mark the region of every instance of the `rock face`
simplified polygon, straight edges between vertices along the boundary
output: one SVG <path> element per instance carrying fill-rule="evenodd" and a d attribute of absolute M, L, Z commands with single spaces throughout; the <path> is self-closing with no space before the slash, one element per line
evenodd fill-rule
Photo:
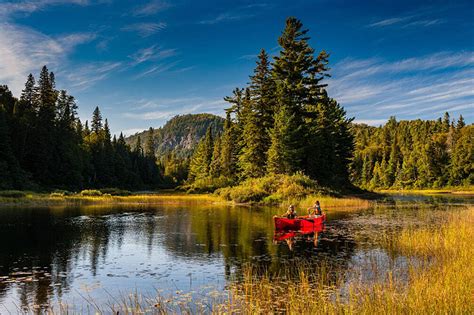
<path fill-rule="evenodd" d="M 162 127 L 154 130 L 154 135 L 155 155 L 159 157 L 174 151 L 177 157 L 187 157 L 191 155 L 195 147 L 201 138 L 204 137 L 208 127 L 211 127 L 214 135 L 221 133 L 223 129 L 224 119 L 218 116 L 210 114 L 189 114 L 176 116 L 170 120 Z M 142 145 L 143 146 L 148 138 L 148 130 L 144 131 L 128 137 L 124 140 L 133 148 L 136 143 L 137 137 L 140 136 Z"/>

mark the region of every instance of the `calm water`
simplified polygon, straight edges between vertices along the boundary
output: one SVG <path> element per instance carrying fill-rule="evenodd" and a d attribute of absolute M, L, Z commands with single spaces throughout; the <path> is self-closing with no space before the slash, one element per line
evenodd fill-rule
<path fill-rule="evenodd" d="M 395 235 L 405 224 L 436 227 L 445 212 L 462 208 L 464 203 L 472 203 L 473 198 L 457 197 L 426 198 L 410 196 L 395 196 L 396 202 L 390 202 L 354 212 L 340 212 L 329 208 L 326 229 L 317 235 L 299 235 L 289 240 L 275 241 L 272 216 L 282 210 L 277 208 L 214 206 L 199 206 L 194 204 L 143 206 L 5 209 L 0 209 L 0 314 L 17 311 L 25 307 L 44 306 L 61 302 L 84 306 L 91 300 L 100 305 L 104 305 L 135 290 L 153 295 L 157 290 L 165 295 L 188 293 L 198 297 L 215 290 L 222 291 L 230 281 L 238 281 L 245 265 L 251 264 L 276 273 L 283 265 L 301 263 L 308 265 L 317 264 L 324 260 L 345 272 L 349 283 L 352 278 L 372 282 L 375 277 L 368 266 L 376 260 L 379 265 L 398 270 L 403 277 L 406 259 L 387 252 L 379 242 L 382 235 Z"/>

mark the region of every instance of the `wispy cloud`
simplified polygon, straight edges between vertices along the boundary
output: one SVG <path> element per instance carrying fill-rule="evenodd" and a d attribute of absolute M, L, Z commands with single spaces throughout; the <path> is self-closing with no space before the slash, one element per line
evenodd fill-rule
<path fill-rule="evenodd" d="M 67 59 L 68 55 L 79 45 L 90 41 L 95 38 L 95 34 L 85 33 L 74 33 L 55 38 L 46 35 L 33 29 L 9 23 L 4 23 L 0 25 L 0 82 L 8 84 L 13 92 L 17 95 L 23 88 L 24 83 L 28 74 L 39 72 L 41 65 L 46 65 L 53 70 L 58 68 Z"/>
<path fill-rule="evenodd" d="M 0 17 L 5 19 L 11 16 L 19 13 L 28 14 L 45 9 L 49 6 L 69 4 L 84 6 L 91 4 L 92 1 L 88 0 L 26 0 L 24 1 L 17 1 L 5 2 L 1 3 L 0 8 Z"/>
<path fill-rule="evenodd" d="M 150 67 L 144 71 L 133 77 L 134 80 L 149 76 L 154 75 L 165 72 L 171 69 L 179 63 L 179 61 L 173 61 L 175 62 L 165 63 L 161 63 Z"/>
<path fill-rule="evenodd" d="M 255 16 L 254 14 L 246 13 L 248 14 L 225 12 L 227 13 L 222 13 L 212 18 L 200 21 L 199 24 L 206 24 L 210 25 L 215 24 L 222 22 L 229 21 L 237 21 Z"/>
<path fill-rule="evenodd" d="M 157 0 L 153 0 L 143 5 L 139 6 L 133 11 L 133 15 L 136 16 L 148 16 L 153 15 L 170 7 L 170 4 L 164 1 Z"/>
<path fill-rule="evenodd" d="M 428 116 L 434 112 L 442 112 L 450 109 L 461 110 L 474 114 L 474 52 L 442 52 L 425 56 L 395 61 L 386 61 L 379 58 L 360 60 L 347 59 L 335 64 L 332 74 L 334 76 L 328 81 L 330 95 L 336 99 L 353 115 L 360 119 L 368 121 L 376 121 L 394 115 L 410 118 L 419 115 L 424 115 Z M 471 104 L 470 109 L 466 104 Z"/>
<path fill-rule="evenodd" d="M 132 65 L 137 65 L 149 61 L 153 61 L 166 58 L 173 56 L 177 54 L 177 49 L 164 49 L 158 45 L 154 45 L 149 47 L 140 49 L 128 57 L 133 60 Z"/>
<path fill-rule="evenodd" d="M 127 25 L 121 28 L 121 30 L 125 31 L 136 32 L 139 36 L 143 37 L 147 37 L 157 33 L 161 31 L 166 28 L 167 24 L 163 22 L 156 23 L 152 22 L 148 22 L 150 23 L 138 23 Z"/>
<path fill-rule="evenodd" d="M 197 23 L 205 25 L 211 25 L 223 22 L 227 22 L 238 21 L 245 19 L 251 18 L 257 15 L 260 8 L 260 10 L 271 7 L 266 3 L 254 3 L 252 4 L 246 5 L 235 8 L 235 9 L 220 13 L 212 17 L 202 20 Z"/>
<path fill-rule="evenodd" d="M 73 67 L 71 67 L 66 71 L 62 71 L 58 74 L 63 77 L 67 80 L 69 87 L 75 91 L 79 91 L 84 90 L 92 86 L 98 82 L 103 80 L 107 78 L 114 72 L 119 70 L 122 66 L 122 62 L 93 62 L 85 65 L 81 65 Z"/>
<path fill-rule="evenodd" d="M 378 21 L 368 24 L 367 27 L 372 28 L 399 27 L 403 28 L 414 27 L 427 27 L 436 25 L 444 23 L 445 21 L 444 19 L 439 17 L 437 18 L 431 15 L 440 13 L 435 10 L 425 10 L 423 11 L 417 11 L 413 12 L 403 15 L 382 19 Z"/>

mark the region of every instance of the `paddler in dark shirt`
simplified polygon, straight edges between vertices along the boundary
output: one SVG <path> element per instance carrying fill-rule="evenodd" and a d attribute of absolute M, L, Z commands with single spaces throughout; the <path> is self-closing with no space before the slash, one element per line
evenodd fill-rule
<path fill-rule="evenodd" d="M 309 215 L 310 217 L 314 217 L 322 215 L 322 212 L 319 201 L 316 201 L 314 205 L 314 206 L 308 208 Z"/>
<path fill-rule="evenodd" d="M 294 205 L 290 205 L 287 211 L 283 216 L 284 217 L 286 217 L 288 219 L 295 219 L 297 217 L 297 213 L 296 213 Z"/>

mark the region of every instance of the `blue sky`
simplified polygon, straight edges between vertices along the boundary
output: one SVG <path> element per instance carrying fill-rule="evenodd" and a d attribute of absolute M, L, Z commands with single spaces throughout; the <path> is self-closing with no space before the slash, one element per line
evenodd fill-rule
<path fill-rule="evenodd" d="M 7 84 L 18 97 L 28 73 L 37 74 L 44 63 L 56 73 L 58 88 L 66 89 L 77 98 L 81 120 L 88 119 L 96 105 L 100 106 L 114 133 L 124 131 L 127 135 L 151 126 L 157 127 L 176 114 L 207 112 L 223 115 L 226 105 L 222 97 L 231 94 L 232 89 L 245 84 L 254 67 L 256 55 L 262 47 L 273 55 L 278 52 L 277 39 L 288 16 L 297 16 L 310 31 L 311 45 L 318 51 L 325 49 L 330 53 L 331 77 L 328 81 L 330 95 L 338 100 L 357 121 L 378 125 L 394 114 L 398 119 L 437 118 L 448 110 L 454 116 L 463 115 L 470 124 L 474 121 L 474 1 L 375 1 L 362 3 L 358 1 L 229 1 L 155 0 L 133 1 L 105 0 L 66 0 L 8 1 L 0 0 L 0 84 Z"/>

